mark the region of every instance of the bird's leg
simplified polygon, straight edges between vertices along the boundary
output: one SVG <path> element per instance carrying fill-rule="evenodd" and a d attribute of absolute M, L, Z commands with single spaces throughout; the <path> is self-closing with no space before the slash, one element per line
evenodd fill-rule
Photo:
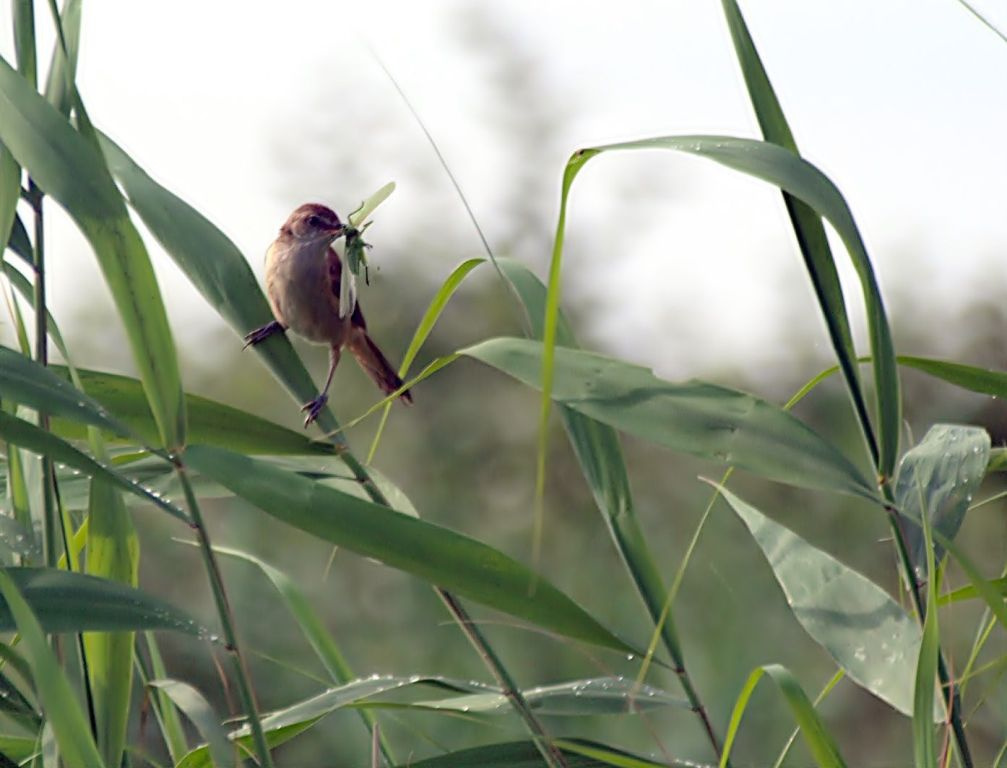
<path fill-rule="evenodd" d="M 337 366 L 340 358 L 340 348 L 334 345 L 330 347 L 330 363 L 325 383 L 320 393 L 315 398 L 304 405 L 301 410 L 308 412 L 304 423 L 305 429 L 315 420 L 322 409 L 326 404 L 328 400 L 327 392 L 330 386 Z"/>
<path fill-rule="evenodd" d="M 285 332 L 286 328 L 277 321 L 273 320 L 266 324 L 253 330 L 244 336 L 245 344 L 243 348 L 256 345 L 278 332 Z"/>

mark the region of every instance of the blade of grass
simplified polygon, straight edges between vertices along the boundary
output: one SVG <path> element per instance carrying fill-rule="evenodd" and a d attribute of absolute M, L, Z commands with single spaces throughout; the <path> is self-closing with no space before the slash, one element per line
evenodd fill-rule
<path fill-rule="evenodd" d="M 141 497 L 179 520 L 189 523 L 187 515 L 175 505 L 139 485 L 109 466 L 101 464 L 53 434 L 44 431 L 26 421 L 0 412 L 0 437 L 32 452 L 50 457 L 56 462 L 73 468 L 89 476 L 102 478 L 121 488 Z"/>
<path fill-rule="evenodd" d="M 87 721 L 77 702 L 76 697 L 53 652 L 49 647 L 42 629 L 18 588 L 6 572 L 0 570 L 0 591 L 14 618 L 33 672 L 35 683 L 44 705 L 47 722 L 51 724 L 63 756 L 69 765 L 85 768 L 101 768 L 104 764 L 90 733 Z"/>
<path fill-rule="evenodd" d="M 445 307 L 469 273 L 487 260 L 480 258 L 472 258 L 463 262 L 454 269 L 435 294 L 422 318 L 404 355 L 398 371 L 399 377 L 405 379 L 409 369 L 439 318 Z M 385 406 L 365 462 L 369 465 L 373 460 L 392 405 L 390 400 Z"/>
<path fill-rule="evenodd" d="M 783 199 L 813 286 L 867 446 L 875 466 L 880 466 L 882 452 L 879 448 L 865 400 L 856 362 L 856 354 L 848 315 L 834 259 L 820 217 L 797 197 L 783 191 Z M 799 155 L 799 151 L 776 94 L 766 72 L 737 3 L 733 0 L 722 0 L 722 6 L 749 95 L 764 138 Z M 884 453 L 897 449 L 897 443 L 893 446 L 886 443 Z M 893 469 L 895 454 L 885 460 Z"/>
<path fill-rule="evenodd" d="M 388 509 L 245 456 L 209 446 L 189 446 L 185 461 L 194 469 L 224 485 L 270 515 L 318 537 L 414 575 L 429 582 L 562 635 L 625 653 L 638 652 L 592 618 L 587 612 L 542 578 L 535 594 L 529 597 L 527 587 L 533 576 L 527 568 L 489 546 L 452 531 Z"/>
<path fill-rule="evenodd" d="M 167 679 L 150 681 L 149 685 L 165 693 L 196 727 L 200 734 L 207 741 L 214 765 L 218 768 L 238 768 L 237 750 L 228 739 L 219 717 L 212 707 L 198 690 L 185 682 Z"/>
<path fill-rule="evenodd" d="M 771 664 L 757 667 L 750 675 L 738 696 L 727 731 L 721 768 L 725 766 L 743 717 L 754 689 L 763 676 L 767 676 L 774 682 L 790 708 L 807 746 L 818 765 L 824 768 L 842 768 L 845 764 L 834 740 L 820 719 L 796 678 L 790 671 L 781 665 Z"/>

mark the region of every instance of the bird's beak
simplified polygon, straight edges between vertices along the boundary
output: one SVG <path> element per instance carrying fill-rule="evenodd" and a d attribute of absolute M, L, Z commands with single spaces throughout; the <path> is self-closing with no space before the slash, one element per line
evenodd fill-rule
<path fill-rule="evenodd" d="M 337 238 L 345 234 L 346 228 L 344 225 L 340 225 L 337 227 L 327 228 L 327 234 L 331 235 L 333 238 Z"/>

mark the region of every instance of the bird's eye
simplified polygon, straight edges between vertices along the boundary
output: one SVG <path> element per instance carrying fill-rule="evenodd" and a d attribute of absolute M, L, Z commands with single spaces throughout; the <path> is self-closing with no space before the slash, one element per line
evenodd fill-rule
<path fill-rule="evenodd" d="M 320 228 L 322 225 L 321 219 L 316 215 L 311 215 L 307 220 L 307 222 L 311 227 Z"/>

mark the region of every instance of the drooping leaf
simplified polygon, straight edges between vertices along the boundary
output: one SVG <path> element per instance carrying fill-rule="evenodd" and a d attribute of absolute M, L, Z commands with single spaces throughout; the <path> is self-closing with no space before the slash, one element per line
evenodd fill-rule
<path fill-rule="evenodd" d="M 114 417 L 103 405 L 75 387 L 50 369 L 4 346 L 0 346 L 0 397 L 14 401 L 57 417 L 62 417 L 82 424 L 95 426 L 125 436 L 131 434 L 129 428 Z M 142 398 L 142 390 L 137 382 L 139 394 Z"/>
<path fill-rule="evenodd" d="M 175 505 L 138 484 L 108 466 L 104 465 L 70 445 L 55 435 L 19 418 L 0 412 L 0 437 L 29 451 L 50 457 L 56 462 L 72 468 L 92 477 L 102 478 L 121 488 L 141 497 L 174 517 L 188 523 L 188 516 Z"/>
<path fill-rule="evenodd" d="M 735 466 L 776 481 L 802 487 L 840 492 L 877 500 L 877 495 L 863 474 L 838 450 L 789 413 L 754 396 L 723 387 L 695 381 L 677 385 L 657 378 L 645 368 L 579 350 L 556 348 L 552 399 L 578 412 L 630 434 L 682 452 Z M 541 386 L 542 344 L 522 339 L 497 338 L 469 347 L 462 352 L 501 370 L 531 387 Z"/>
<path fill-rule="evenodd" d="M 732 746 L 752 693 L 760 679 L 765 675 L 774 682 L 787 703 L 806 743 L 818 766 L 822 768 L 843 768 L 845 763 L 832 736 L 825 727 L 797 679 L 787 668 L 777 664 L 759 666 L 751 673 L 737 699 L 731 718 L 720 763 L 720 768 L 727 767 Z"/>
<path fill-rule="evenodd" d="M 221 719 L 204 697 L 196 688 L 182 681 L 168 679 L 151 681 L 150 685 L 165 693 L 196 727 L 200 734 L 207 742 L 214 768 L 238 768 L 237 748 L 229 741 L 226 730 L 222 724 Z"/>
<path fill-rule="evenodd" d="M 347 549 L 405 571 L 442 588 L 523 619 L 545 629 L 583 641 L 626 652 L 636 652 L 590 616 L 586 611 L 541 577 L 492 547 L 457 533 L 355 497 L 260 461 L 215 447 L 191 446 L 185 453 L 187 463 L 277 519 Z"/>
<path fill-rule="evenodd" d="M 904 714 L 911 715 L 913 710 L 913 682 L 921 639 L 920 628 L 904 609 L 883 590 L 864 576 L 771 519 L 726 489 L 718 486 L 718 490 L 749 530 L 765 556 L 795 618 L 812 638 L 835 659 L 853 681 Z"/>
<path fill-rule="evenodd" d="M 905 454 L 899 467 L 895 487 L 895 502 L 902 513 L 918 520 L 927 519 L 930 527 L 944 537 L 953 540 L 961 526 L 965 513 L 985 475 L 991 446 L 990 436 L 985 429 L 958 425 L 939 424 L 930 428 L 921 442 Z M 906 524 L 904 532 L 914 566 L 921 577 L 926 578 L 926 555 L 922 527 Z M 936 558 L 940 561 L 944 550 L 937 544 Z"/>
<path fill-rule="evenodd" d="M 2 568 L 10 582 L 15 584 L 45 632 L 101 632 L 140 629 L 164 629 L 200 636 L 205 631 L 192 617 L 162 600 L 136 588 L 113 581 L 59 569 L 28 567 Z M 14 631 L 16 617 L 8 606 L 0 605 L 0 631 Z"/>

